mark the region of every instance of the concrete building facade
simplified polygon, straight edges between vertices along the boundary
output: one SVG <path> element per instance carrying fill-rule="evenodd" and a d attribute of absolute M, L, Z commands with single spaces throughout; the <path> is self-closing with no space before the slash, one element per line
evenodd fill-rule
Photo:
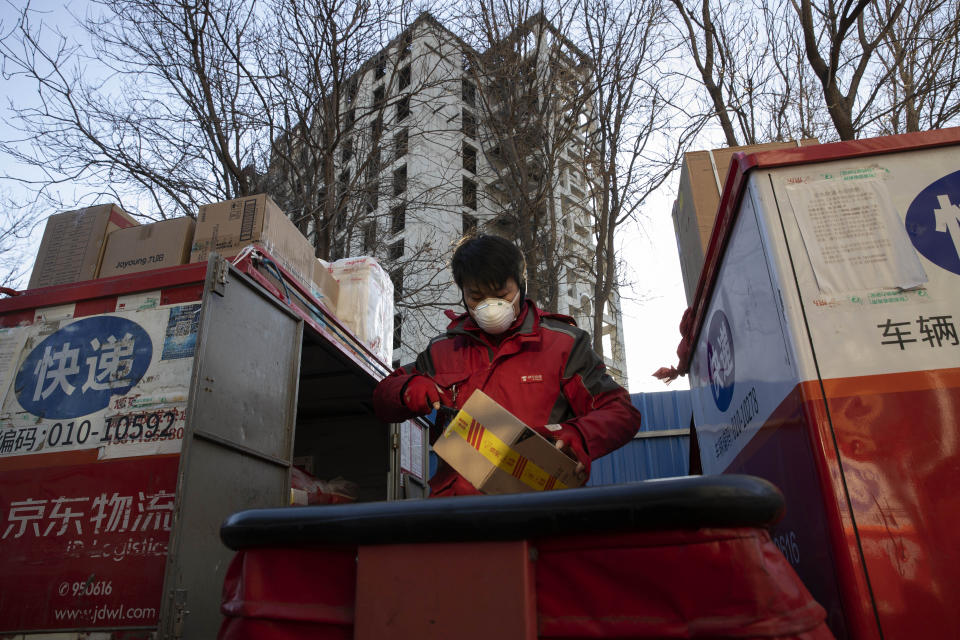
<path fill-rule="evenodd" d="M 350 121 L 354 134 L 348 141 L 350 152 L 338 155 L 337 175 L 358 185 L 358 197 L 365 198 L 365 217 L 338 230 L 331 259 L 351 255 L 375 255 L 390 273 L 395 285 L 394 365 L 410 362 L 449 323 L 442 311 L 462 306 L 448 266 L 454 246 L 466 232 L 480 231 L 516 239 L 508 190 L 489 147 L 488 120 L 497 111 L 473 66 L 484 59 L 484 52 L 477 52 L 427 13 L 422 15 L 355 74 L 341 110 Z M 557 214 L 556 243 L 570 256 L 556 273 L 557 311 L 572 316 L 580 326 L 590 331 L 595 304 L 592 278 L 574 263 L 588 262 L 595 249 L 590 198 L 590 177 L 576 158 L 583 156 L 584 135 L 571 137 L 560 154 L 548 204 Z M 612 375 L 625 385 L 627 376 L 619 298 L 616 290 L 604 304 L 603 352 Z M 579 114 L 585 132 L 590 125 L 589 113 Z"/>

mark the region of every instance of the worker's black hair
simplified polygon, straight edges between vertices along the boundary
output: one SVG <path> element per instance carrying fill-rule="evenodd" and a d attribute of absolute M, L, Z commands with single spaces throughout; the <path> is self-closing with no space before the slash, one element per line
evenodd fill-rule
<path fill-rule="evenodd" d="M 478 234 L 462 238 L 458 243 L 451 260 L 451 267 L 455 283 L 462 291 L 465 284 L 473 284 L 494 289 L 501 289 L 511 276 L 519 286 L 521 299 L 524 299 L 526 292 L 525 276 L 526 268 L 524 256 L 517 246 L 507 239 L 493 235 Z"/>

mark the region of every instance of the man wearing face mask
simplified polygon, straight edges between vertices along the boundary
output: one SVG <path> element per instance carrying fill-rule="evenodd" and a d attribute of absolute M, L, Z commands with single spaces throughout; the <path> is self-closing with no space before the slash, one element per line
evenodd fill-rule
<path fill-rule="evenodd" d="M 588 478 L 591 462 L 627 443 L 640 428 L 641 416 L 631 403 L 628 394 L 607 373 L 602 360 L 593 350 L 590 335 L 577 327 L 571 317 L 545 312 L 525 297 L 525 260 L 516 245 L 498 236 L 482 235 L 461 240 L 450 263 L 467 313 L 445 312 L 451 320 L 444 335 L 434 338 L 413 364 L 402 366 L 379 383 L 373 395 L 375 412 L 382 421 L 396 422 L 427 414 L 443 405 L 459 409 L 478 388 L 581 464 L 577 468 Z M 432 496 L 475 494 L 479 491 L 442 460 L 430 483 Z M 431 433 L 431 443 L 440 434 Z"/>

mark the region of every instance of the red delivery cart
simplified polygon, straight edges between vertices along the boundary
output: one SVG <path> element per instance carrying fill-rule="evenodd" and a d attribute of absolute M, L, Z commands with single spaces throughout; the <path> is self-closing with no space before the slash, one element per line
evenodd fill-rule
<path fill-rule="evenodd" d="M 960 626 L 960 554 L 955 536 L 960 512 L 960 252 L 960 129 L 937 131 L 737 156 L 731 167 L 695 298 L 687 361 L 701 464 L 705 474 L 747 473 L 769 479 L 785 493 L 786 516 L 772 528 L 774 540 L 827 613 L 831 629 L 840 638 L 955 637 Z"/>
<path fill-rule="evenodd" d="M 221 527 L 223 543 L 237 550 L 224 583 L 221 640 L 382 640 L 493 640 L 617 638 L 767 638 L 815 640 L 833 637 L 826 626 L 824 609 L 815 602 L 765 530 L 782 515 L 783 497 L 773 485 L 756 477 L 730 475 L 676 478 L 606 486 L 504 495 L 463 496 L 416 501 L 250 510 L 233 515 Z"/>
<path fill-rule="evenodd" d="M 95 631 L 114 638 L 214 638 L 220 623 L 219 596 L 231 552 L 220 544 L 217 532 L 224 518 L 240 509 L 289 505 L 293 461 L 323 480 L 342 476 L 355 484 L 359 502 L 425 496 L 426 440 L 421 422 L 387 426 L 374 417 L 370 403 L 372 388 L 389 370 L 261 248 L 245 252 L 234 265 L 214 255 L 210 261 L 103 279 L 31 290 L 0 302 L 0 388 L 0 635 L 72 632 L 74 638 Z"/>

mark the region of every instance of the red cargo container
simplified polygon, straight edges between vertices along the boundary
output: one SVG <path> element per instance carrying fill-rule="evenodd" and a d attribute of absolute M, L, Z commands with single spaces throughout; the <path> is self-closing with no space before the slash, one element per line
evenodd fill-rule
<path fill-rule="evenodd" d="M 0 633 L 113 631 L 118 638 L 160 630 L 161 637 L 214 637 L 220 621 L 219 593 L 230 554 L 216 534 L 223 519 L 241 508 L 290 504 L 290 468 L 295 459 L 323 480 L 342 476 L 358 484 L 360 501 L 425 496 L 425 441 L 420 424 L 385 425 L 373 417 L 369 393 L 388 370 L 261 250 L 231 265 L 214 256 L 209 262 L 28 291 L 0 303 L 0 384 L 3 392 L 0 437 Z"/>
<path fill-rule="evenodd" d="M 774 539 L 814 595 L 827 609 L 832 630 L 841 638 L 954 637 L 960 627 L 960 610 L 954 604 L 960 589 L 960 557 L 954 535 L 960 514 L 960 362 L 960 129 L 932 132 L 738 156 L 731 167 L 695 302 L 689 369 L 701 463 L 705 473 L 749 473 L 771 480 L 784 492 L 788 513 L 773 529 Z"/>

